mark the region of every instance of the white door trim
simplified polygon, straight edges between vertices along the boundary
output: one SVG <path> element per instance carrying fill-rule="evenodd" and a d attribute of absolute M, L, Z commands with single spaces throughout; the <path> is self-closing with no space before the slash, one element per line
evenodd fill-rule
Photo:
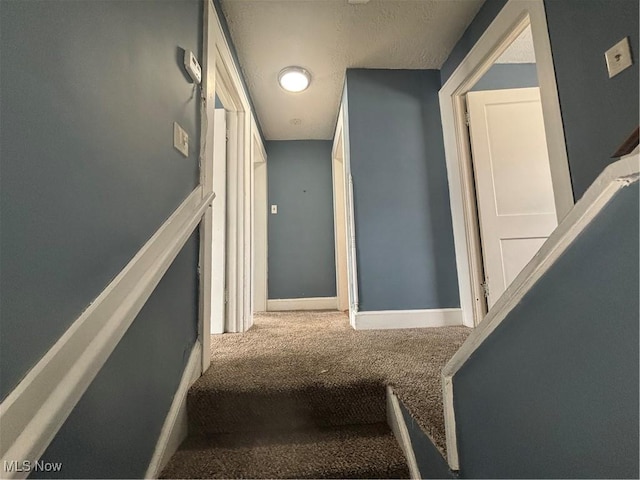
<path fill-rule="evenodd" d="M 268 263 L 268 239 L 267 234 L 268 214 L 267 210 L 268 206 L 267 157 L 264 146 L 256 125 L 252 121 L 252 157 L 254 178 L 252 191 L 254 195 L 253 205 L 252 226 L 253 237 L 252 262 L 253 301 L 252 312 L 258 312 L 267 311 Z"/>
<path fill-rule="evenodd" d="M 355 217 L 353 195 L 353 181 L 350 168 L 350 147 L 349 124 L 348 89 L 348 84 L 345 82 L 339 118 L 342 131 L 343 146 L 344 158 L 343 156 L 345 183 L 345 199 L 347 242 L 347 266 L 349 309 L 350 324 L 355 328 L 356 314 L 359 308 L 357 273 L 356 242 L 355 221 Z"/>
<path fill-rule="evenodd" d="M 213 156 L 213 188 L 218 194 L 217 201 L 213 204 L 212 241 L 212 259 L 211 308 L 211 334 L 224 334 L 226 309 L 224 292 L 226 288 L 225 274 L 226 268 L 226 222 L 217 220 L 226 218 L 227 204 L 226 180 L 227 176 L 227 147 L 226 143 L 227 129 L 226 118 L 228 113 L 222 108 L 216 108 L 214 112 L 214 142 L 218 142 L 212 146 Z M 222 149 L 220 143 L 224 145 Z"/>
<path fill-rule="evenodd" d="M 199 164 L 200 168 L 200 184 L 204 187 L 204 191 L 213 191 L 213 153 L 214 135 L 215 87 L 216 80 L 214 64 L 209 57 L 215 50 L 215 37 L 211 34 L 213 30 L 211 26 L 215 21 L 215 14 L 206 1 L 203 5 L 203 56 L 202 60 L 203 74 L 201 90 L 201 107 L 200 136 L 201 140 Z M 213 245 L 213 207 L 205 212 L 200 225 L 199 236 L 199 295 L 198 334 L 202 349 L 201 365 L 203 373 L 210 365 L 210 339 L 212 307 Z"/>
<path fill-rule="evenodd" d="M 608 166 L 554 231 L 533 258 L 514 280 L 478 327 L 471 334 L 443 369 L 442 376 L 448 463 L 453 470 L 459 470 L 454 402 L 453 377 L 472 355 L 522 300 L 525 295 L 554 264 L 563 253 L 586 228 L 619 190 L 638 180 L 640 169 L 640 160 L 638 154 L 620 160 Z"/>
<path fill-rule="evenodd" d="M 251 127 L 255 120 L 248 97 L 242 82 L 239 66 L 235 62 L 228 42 L 221 25 L 217 10 L 212 1 L 208 0 L 205 4 L 204 47 L 204 59 L 208 110 L 214 107 L 216 92 L 226 109 L 230 114 L 228 125 L 229 135 L 228 147 L 229 155 L 227 186 L 227 218 L 213 218 L 213 222 L 227 221 L 226 292 L 211 292 L 217 295 L 223 295 L 227 301 L 227 316 L 224 330 L 231 332 L 242 332 L 251 326 L 251 300 L 252 296 L 251 267 L 252 170 L 251 145 L 252 138 Z M 207 153 L 203 162 L 205 170 L 212 162 L 212 129 L 207 129 Z M 208 366 L 210 350 L 207 340 L 203 344 L 203 366 Z M 202 301 L 206 303 L 206 299 L 202 297 Z"/>
<path fill-rule="evenodd" d="M 486 310 L 482 288 L 483 276 L 482 264 L 469 141 L 465 123 L 464 96 L 500 55 L 529 24 L 532 32 L 547 142 L 557 215 L 559 221 L 569 212 L 574 203 L 552 55 L 548 33 L 543 0 L 509 0 L 475 45 L 449 78 L 439 92 L 455 248 L 461 307 L 465 325 L 473 327 L 484 317 Z"/>
<path fill-rule="evenodd" d="M 339 311 L 349 310 L 347 259 L 347 239 L 346 216 L 346 199 L 344 154 L 344 137 L 343 110 L 341 107 L 338 119 L 337 126 L 332 149 L 332 172 L 333 194 L 334 222 L 334 243 L 336 270 L 336 285 L 337 307 Z"/>

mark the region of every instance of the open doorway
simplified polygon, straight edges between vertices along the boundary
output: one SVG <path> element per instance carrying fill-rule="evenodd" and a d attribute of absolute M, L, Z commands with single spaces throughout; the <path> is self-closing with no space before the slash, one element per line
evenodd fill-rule
<path fill-rule="evenodd" d="M 554 72 L 543 2 L 510 0 L 441 89 L 440 97 L 460 296 L 464 325 L 476 326 L 500 298 L 557 224 L 574 205 Z M 497 67 L 514 63 L 514 52 L 522 56 L 519 61 L 521 71 L 527 68 L 535 70 L 534 84 L 506 85 L 486 91 L 487 80 L 492 76 L 495 82 Z M 538 139 L 532 140 L 534 130 Z M 506 135 L 494 135 L 502 131 Z"/>
<path fill-rule="evenodd" d="M 467 123 L 470 142 L 484 276 L 484 291 L 488 309 L 492 307 L 557 226 L 557 220 L 542 107 L 537 79 L 536 61 L 530 25 L 529 24 L 470 90 L 466 95 Z"/>
<path fill-rule="evenodd" d="M 253 312 L 266 310 L 266 278 L 267 274 L 266 217 L 267 200 L 266 195 L 266 155 L 258 129 L 252 117 L 246 113 L 243 100 L 236 85 L 230 81 L 228 72 L 221 70 L 217 63 L 216 104 L 213 126 L 213 187 L 218 200 L 214 206 L 212 236 L 211 334 L 244 332 L 253 325 Z"/>

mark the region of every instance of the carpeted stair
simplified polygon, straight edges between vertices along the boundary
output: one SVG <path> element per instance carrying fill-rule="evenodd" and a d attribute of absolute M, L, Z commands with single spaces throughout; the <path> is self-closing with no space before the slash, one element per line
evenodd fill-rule
<path fill-rule="evenodd" d="M 188 438 L 163 472 L 162 478 L 339 478 L 408 478 L 408 471 L 405 459 L 386 423 L 317 428 L 291 431 L 276 431 L 248 432 L 210 436 L 195 436 Z"/>
<path fill-rule="evenodd" d="M 162 472 L 161 478 L 409 478 L 405 457 L 386 423 L 386 385 L 391 384 L 410 400 L 415 397 L 417 408 L 423 403 L 428 407 L 424 415 L 427 419 L 435 416 L 435 431 L 442 420 L 439 372 L 443 363 L 466 337 L 467 332 L 456 327 L 431 332 L 426 342 L 424 331 L 355 332 L 349 327 L 347 318 L 341 313 L 268 313 L 255 318 L 255 325 L 248 333 L 213 336 L 211 368 L 190 388 L 187 399 L 189 436 Z"/>

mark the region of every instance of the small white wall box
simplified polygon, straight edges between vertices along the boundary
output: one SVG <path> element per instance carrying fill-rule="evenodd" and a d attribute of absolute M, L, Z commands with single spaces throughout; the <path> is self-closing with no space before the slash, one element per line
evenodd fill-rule
<path fill-rule="evenodd" d="M 185 68 L 189 74 L 195 84 L 201 84 L 201 68 L 193 52 L 185 50 L 184 55 L 184 64 Z"/>

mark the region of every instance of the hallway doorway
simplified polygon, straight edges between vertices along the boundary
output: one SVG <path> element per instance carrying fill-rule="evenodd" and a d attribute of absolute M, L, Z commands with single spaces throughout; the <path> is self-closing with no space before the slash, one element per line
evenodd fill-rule
<path fill-rule="evenodd" d="M 508 288 L 559 222 L 573 206 L 573 197 L 548 34 L 542 2 L 510 0 L 467 56 L 440 89 L 440 98 L 460 295 L 464 325 L 477 326 L 493 305 L 505 294 L 509 294 Z M 514 78 L 496 75 L 497 70 L 525 71 L 530 64 L 530 83 L 514 83 Z M 493 134 L 500 131 L 505 133 L 501 141 Z M 486 85 L 488 76 L 499 85 Z M 472 92 L 481 84 L 480 92 Z M 537 139 L 531 140 L 533 130 Z"/>
<path fill-rule="evenodd" d="M 471 152 L 484 273 L 484 289 L 488 310 L 492 307 L 557 226 L 557 220 L 542 107 L 537 79 L 536 61 L 530 26 L 526 27 L 466 95 L 466 105 L 469 141 Z"/>

